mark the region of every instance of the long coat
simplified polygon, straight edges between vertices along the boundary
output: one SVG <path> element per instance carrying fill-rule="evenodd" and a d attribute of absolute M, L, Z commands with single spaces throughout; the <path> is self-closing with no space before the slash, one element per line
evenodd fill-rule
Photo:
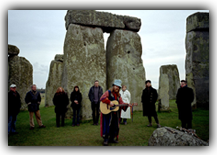
<path fill-rule="evenodd" d="M 77 109 L 81 107 L 82 95 L 80 92 L 75 92 L 75 90 L 71 93 L 70 98 L 71 102 L 72 102 L 71 106 L 72 108 L 76 108 Z M 78 104 L 74 103 L 74 100 L 77 100 L 78 102 Z"/>
<path fill-rule="evenodd" d="M 55 106 L 55 113 L 64 114 L 67 110 L 67 106 L 69 103 L 68 95 L 64 92 L 60 93 L 55 93 L 54 97 L 53 98 L 53 103 Z"/>
<path fill-rule="evenodd" d="M 187 87 L 180 87 L 178 90 L 176 97 L 176 101 L 178 109 L 179 115 L 179 119 L 182 120 L 192 120 L 193 118 L 192 114 L 192 110 L 191 103 L 193 102 L 194 98 L 194 96 L 193 89 L 190 88 L 186 86 Z"/>
<path fill-rule="evenodd" d="M 17 92 L 9 91 L 8 94 L 8 116 L 15 116 L 19 113 L 21 106 L 21 102 L 19 93 L 16 91 Z"/>
<path fill-rule="evenodd" d="M 156 89 L 155 89 L 151 87 L 147 88 L 146 87 L 143 91 L 142 96 L 143 112 L 143 116 L 155 116 L 157 115 L 156 110 L 155 104 L 157 100 L 158 96 Z"/>
<path fill-rule="evenodd" d="M 41 102 L 41 98 L 40 93 L 36 91 L 37 92 L 29 91 L 26 95 L 25 100 L 26 104 L 30 103 L 32 103 L 28 105 L 28 111 L 33 112 L 35 112 L 39 110 L 39 102 Z"/>

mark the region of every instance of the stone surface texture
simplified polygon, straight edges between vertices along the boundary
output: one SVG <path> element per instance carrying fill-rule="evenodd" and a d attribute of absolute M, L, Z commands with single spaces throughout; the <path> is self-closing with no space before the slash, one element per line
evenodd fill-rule
<path fill-rule="evenodd" d="M 60 57 L 64 55 L 56 55 L 55 58 L 55 60 L 51 61 L 50 66 L 49 72 L 48 79 L 46 83 L 46 87 L 45 100 L 45 106 L 52 106 L 53 104 L 53 99 L 54 95 L 56 92 L 58 87 L 61 87 L 62 81 L 63 67 L 63 63 L 62 60 L 64 59 Z M 60 60 L 62 61 L 57 61 Z M 62 59 L 59 59 L 60 58 Z"/>
<path fill-rule="evenodd" d="M 141 58 L 142 51 L 141 40 L 139 35 L 135 32 L 124 30 L 114 30 L 110 35 L 107 41 L 106 55 L 107 67 L 107 88 L 113 87 L 112 86 L 112 85 L 115 79 L 121 79 L 123 85 L 126 85 L 131 94 L 131 103 L 135 102 L 139 105 L 134 107 L 134 110 L 142 110 L 142 106 L 141 101 L 142 92 L 145 86 L 145 70 L 143 66 L 143 62 Z"/>
<path fill-rule="evenodd" d="M 189 88 L 190 87 L 194 90 L 195 98 L 194 103 L 193 101 L 192 106 L 197 107 L 195 106 L 202 107 L 208 107 L 209 105 L 209 25 L 205 24 L 206 29 L 198 29 L 194 30 L 194 29 L 186 34 L 186 38 L 185 42 L 186 46 L 186 58 L 185 62 L 186 78 Z M 188 17 L 187 20 L 194 19 L 194 25 L 200 25 L 200 22 L 204 23 L 204 20 L 206 24 L 208 19 L 209 21 L 209 14 L 205 13 L 197 13 Z M 187 31 L 191 26 L 188 22 L 187 25 Z"/>
<path fill-rule="evenodd" d="M 19 48 L 16 47 L 16 46 L 8 44 L 8 55 L 13 56 L 18 55 L 20 51 Z"/>
<path fill-rule="evenodd" d="M 81 115 L 82 119 L 87 120 L 92 118 L 91 104 L 88 97 L 89 90 L 91 86 L 93 86 L 95 80 L 99 80 L 99 84 L 100 84 L 105 92 L 106 86 L 106 56 L 104 48 L 104 43 L 103 32 L 101 28 L 94 28 L 83 26 L 72 24 L 70 24 L 67 31 L 64 44 L 64 54 L 63 71 L 62 86 L 67 92 L 69 96 L 73 90 L 74 86 L 79 86 L 83 98 L 82 101 Z M 69 105 L 68 110 L 65 117 L 72 117 L 72 110 Z"/>
<path fill-rule="evenodd" d="M 101 12 L 93 10 L 68 10 L 66 15 L 65 18 L 65 26 L 67 31 L 70 24 L 74 24 L 83 25 L 91 27 L 98 27 L 102 28 L 103 32 L 110 32 L 116 29 L 122 29 L 131 30 L 137 32 L 140 30 L 141 24 L 141 20 L 138 18 L 134 17 L 117 15 L 106 12 Z"/>
<path fill-rule="evenodd" d="M 154 131 L 149 139 L 148 145 L 151 146 L 208 146 L 210 145 L 206 142 L 192 135 L 188 135 L 190 134 L 171 128 L 169 127 L 161 127 L 163 128 L 159 128 Z M 170 131 L 172 130 L 173 132 Z"/>
<path fill-rule="evenodd" d="M 30 88 L 33 83 L 33 69 L 32 65 L 26 58 L 17 56 L 16 55 L 14 56 L 9 56 L 8 59 L 8 90 L 11 88 L 9 88 L 11 84 L 16 84 L 18 93 L 20 94 L 21 100 L 21 110 L 23 110 L 27 109 L 27 105 L 25 102 L 25 98 L 26 94 L 30 89 Z"/>

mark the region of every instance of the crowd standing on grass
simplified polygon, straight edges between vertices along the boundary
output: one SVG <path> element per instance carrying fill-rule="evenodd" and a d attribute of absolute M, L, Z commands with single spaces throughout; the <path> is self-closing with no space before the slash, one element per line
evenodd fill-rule
<path fill-rule="evenodd" d="M 98 79 L 94 82 L 94 86 L 91 87 L 88 95 L 91 103 L 93 121 L 93 125 L 98 125 L 99 117 L 99 112 L 100 114 L 100 130 L 101 136 L 104 140 L 103 145 L 108 145 L 108 143 L 118 143 L 119 133 L 119 125 L 121 122 L 120 113 L 123 109 L 125 113 L 130 106 L 131 95 L 126 86 L 120 84 L 123 82 L 119 79 L 115 79 L 112 87 L 103 94 L 103 90 L 99 83 Z M 181 85 L 177 92 L 176 99 L 177 106 L 179 115 L 179 119 L 181 120 L 182 127 L 188 129 L 192 128 L 192 111 L 191 104 L 194 99 L 194 94 L 192 89 L 187 86 L 187 81 L 182 79 Z M 142 93 L 141 100 L 143 108 L 143 116 L 147 116 L 149 124 L 146 126 L 151 127 L 152 125 L 152 117 L 154 117 L 156 123 L 158 128 L 162 127 L 161 126 L 158 119 L 155 104 L 157 100 L 158 96 L 157 91 L 151 85 L 151 81 L 147 80 L 145 83 L 145 88 Z M 20 94 L 16 90 L 16 85 L 12 84 L 8 93 L 8 135 L 17 134 L 16 129 L 16 122 L 21 106 Z M 28 106 L 29 116 L 30 130 L 33 130 L 35 126 L 33 117 L 34 113 L 36 118 L 39 128 L 45 128 L 42 122 L 40 113 L 39 106 L 41 102 L 41 97 L 39 92 L 37 92 L 35 83 L 33 84 L 30 91 L 26 94 L 25 101 Z M 56 126 L 60 128 L 60 117 L 61 119 L 61 126 L 64 126 L 64 120 L 67 107 L 69 103 L 69 99 L 67 94 L 62 87 L 59 87 L 54 95 L 53 100 L 53 104 L 55 105 L 56 121 Z M 70 96 L 71 106 L 73 110 L 73 115 L 72 126 L 80 126 L 80 113 L 81 109 L 82 95 L 80 91 L 79 86 L 75 86 L 73 91 Z M 107 114 L 100 112 L 101 103 L 110 107 L 111 112 Z M 115 109 L 114 101 L 118 101 L 118 106 L 122 106 L 125 108 L 119 108 L 122 110 L 112 111 L 111 109 Z M 126 125 L 128 120 L 123 119 L 123 123 Z"/>

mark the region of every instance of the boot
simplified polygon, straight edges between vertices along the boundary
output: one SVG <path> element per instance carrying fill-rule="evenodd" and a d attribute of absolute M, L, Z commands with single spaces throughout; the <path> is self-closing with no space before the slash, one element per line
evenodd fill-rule
<path fill-rule="evenodd" d="M 152 125 L 152 123 L 148 123 L 150 124 L 146 126 L 148 127 L 151 127 Z"/>
<path fill-rule="evenodd" d="M 159 124 L 157 124 L 157 128 L 161 128 L 161 125 Z"/>

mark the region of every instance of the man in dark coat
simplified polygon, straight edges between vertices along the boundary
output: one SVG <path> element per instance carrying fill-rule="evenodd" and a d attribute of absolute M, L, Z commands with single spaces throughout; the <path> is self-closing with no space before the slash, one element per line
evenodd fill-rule
<path fill-rule="evenodd" d="M 94 84 L 95 85 L 91 87 L 88 95 L 91 102 L 92 113 L 93 121 L 93 125 L 98 125 L 99 117 L 99 111 L 100 99 L 103 94 L 103 90 L 101 86 L 99 86 L 99 82 L 97 79 Z"/>
<path fill-rule="evenodd" d="M 21 102 L 19 93 L 16 90 L 16 85 L 14 84 L 13 83 L 10 87 L 10 91 L 8 93 L 8 136 L 11 132 L 13 134 L 17 134 L 15 126 L 16 124 L 17 116 L 20 110 L 21 106 Z"/>
<path fill-rule="evenodd" d="M 159 128 L 162 126 L 160 126 L 156 111 L 155 103 L 156 103 L 158 96 L 156 89 L 155 89 L 151 86 L 151 82 L 152 81 L 148 80 L 144 83 L 146 84 L 146 87 L 143 91 L 141 101 L 143 105 L 143 116 L 148 116 L 149 123 L 148 127 L 152 126 L 152 119 L 151 117 L 153 116 L 157 124 L 158 129 Z"/>
<path fill-rule="evenodd" d="M 178 109 L 179 115 L 179 119 L 181 120 L 182 126 L 183 128 L 187 128 L 188 129 L 192 128 L 192 118 L 193 120 L 192 113 L 192 108 L 191 103 L 193 102 L 194 98 L 194 96 L 193 89 L 187 87 L 187 81 L 183 80 L 181 82 L 181 86 L 178 90 L 176 97 L 176 101 Z"/>
<path fill-rule="evenodd" d="M 36 86 L 35 84 L 31 86 L 31 91 L 30 91 L 26 94 L 25 101 L 27 105 L 28 103 L 28 108 L 30 120 L 30 130 L 34 129 L 34 122 L 33 115 L 35 112 L 35 116 L 38 124 L 40 128 L 45 128 L 45 127 L 42 123 L 41 117 L 40 115 L 39 106 L 41 101 L 41 97 L 39 92 L 36 91 Z"/>

